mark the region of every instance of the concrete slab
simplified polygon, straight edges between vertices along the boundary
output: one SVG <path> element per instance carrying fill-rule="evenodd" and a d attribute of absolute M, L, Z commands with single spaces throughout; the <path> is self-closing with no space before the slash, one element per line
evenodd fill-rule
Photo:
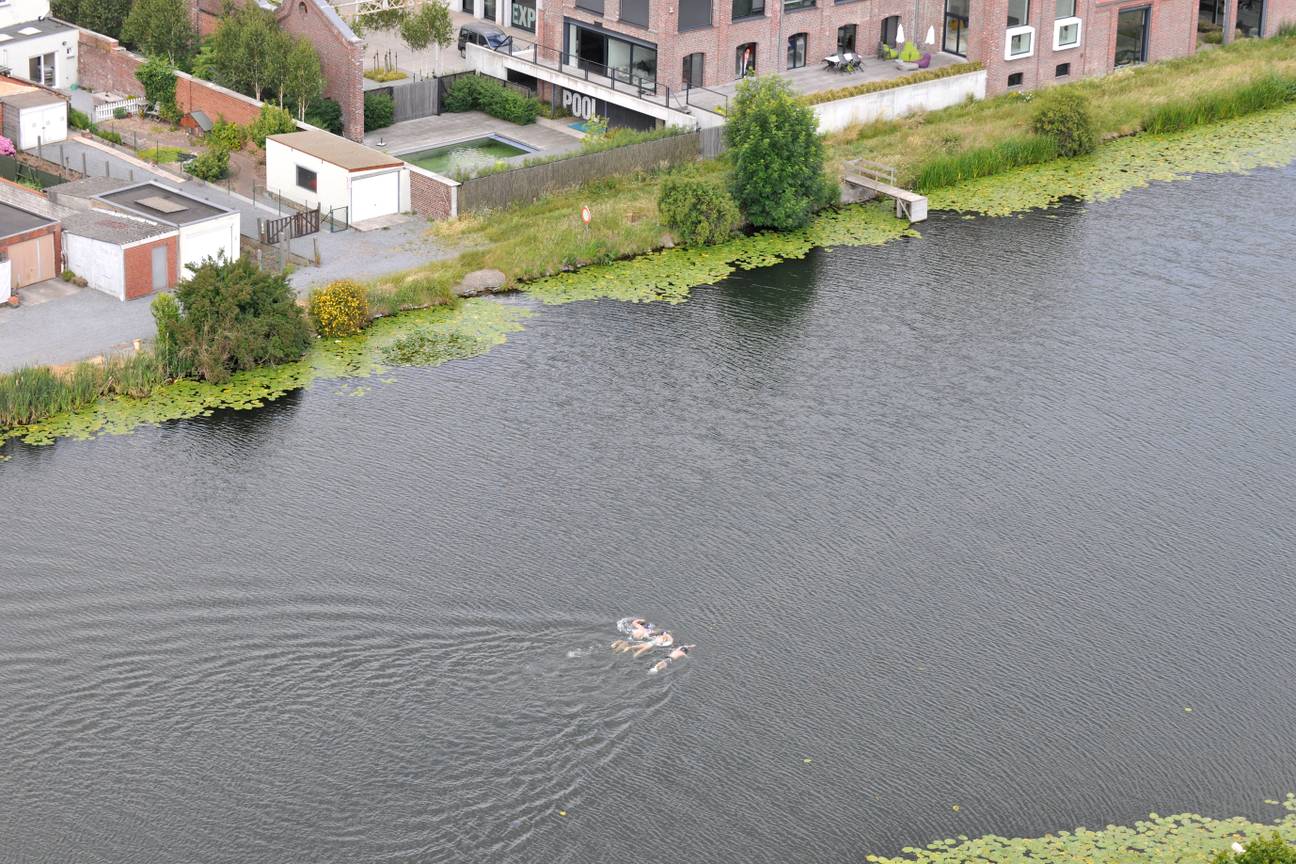
<path fill-rule="evenodd" d="M 72 295 L 84 289 L 73 284 L 66 282 L 61 279 L 51 279 L 29 285 L 17 291 L 22 306 L 33 306 Z"/>
<path fill-rule="evenodd" d="M 350 224 L 353 230 L 364 232 L 388 228 L 412 221 L 413 217 L 405 214 L 389 214 Z"/>
<path fill-rule="evenodd" d="M 15 309 L 0 307 L 0 372 L 40 364 L 60 365 L 112 352 L 133 350 L 134 339 L 153 339 L 155 328 L 148 297 L 124 303 L 93 289 L 72 287 L 72 292 L 37 304 L 25 305 Z"/>

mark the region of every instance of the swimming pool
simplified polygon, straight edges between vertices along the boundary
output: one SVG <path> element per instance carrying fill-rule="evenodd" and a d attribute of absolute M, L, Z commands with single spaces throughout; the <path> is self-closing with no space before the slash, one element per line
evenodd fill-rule
<path fill-rule="evenodd" d="M 525 154 L 535 152 L 535 149 L 498 135 L 491 135 L 425 150 L 402 154 L 400 158 L 424 169 L 445 175 L 470 174 L 491 166 L 498 161 Z"/>

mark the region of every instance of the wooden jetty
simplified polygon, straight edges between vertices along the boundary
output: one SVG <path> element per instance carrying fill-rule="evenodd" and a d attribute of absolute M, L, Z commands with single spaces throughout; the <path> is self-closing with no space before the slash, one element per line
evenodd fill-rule
<path fill-rule="evenodd" d="M 846 161 L 845 166 L 846 172 L 842 178 L 848 184 L 868 190 L 873 193 L 888 196 L 896 201 L 896 218 L 905 218 L 911 223 L 925 221 L 927 217 L 928 205 L 927 197 L 896 186 L 896 169 L 892 166 L 860 159 Z"/>

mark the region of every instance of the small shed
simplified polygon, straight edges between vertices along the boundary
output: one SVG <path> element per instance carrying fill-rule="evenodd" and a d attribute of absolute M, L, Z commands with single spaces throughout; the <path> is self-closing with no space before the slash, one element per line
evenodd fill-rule
<path fill-rule="evenodd" d="M 67 140 L 67 101 L 56 94 L 40 89 L 32 89 L 0 96 L 0 101 L 3 105 L 3 133 L 20 150 L 34 150 L 40 145 L 47 145 Z"/>
<path fill-rule="evenodd" d="M 128 186 L 93 196 L 101 205 L 130 215 L 176 229 L 178 233 L 178 258 L 181 269 L 180 278 L 187 276 L 183 269 L 193 270 L 207 258 L 234 260 L 240 256 L 240 214 L 236 211 L 209 203 L 158 183 L 148 182 Z"/>
<path fill-rule="evenodd" d="M 182 116 L 180 123 L 180 127 L 192 130 L 197 130 L 202 133 L 205 134 L 211 131 L 214 125 L 212 121 L 207 114 L 200 110 L 196 110 Z"/>
<path fill-rule="evenodd" d="M 179 229 L 120 213 L 92 210 L 72 213 L 63 219 L 63 239 L 68 269 L 85 279 L 90 287 L 124 301 L 146 296 L 156 291 L 174 288 L 179 279 Z"/>
<path fill-rule="evenodd" d="M 267 189 L 308 208 L 319 207 L 322 211 L 348 209 L 348 221 L 355 223 L 382 216 L 399 213 L 409 209 L 409 173 L 404 160 L 323 131 L 303 131 L 271 136 L 266 139 Z"/>
<path fill-rule="evenodd" d="M 61 255 L 61 227 L 58 221 L 7 203 L 0 203 L 0 251 L 9 261 L 9 289 L 14 290 L 55 277 L 59 271 Z"/>

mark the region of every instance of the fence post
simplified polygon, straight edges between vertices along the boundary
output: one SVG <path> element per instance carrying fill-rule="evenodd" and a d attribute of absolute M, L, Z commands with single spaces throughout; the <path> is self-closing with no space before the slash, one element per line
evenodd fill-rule
<path fill-rule="evenodd" d="M 318 237 L 313 237 L 314 259 L 315 266 L 319 267 L 321 262 L 319 248 Z"/>
<path fill-rule="evenodd" d="M 89 176 L 88 167 L 88 162 L 87 153 L 83 150 L 83 169 L 81 173 L 85 176 Z"/>

